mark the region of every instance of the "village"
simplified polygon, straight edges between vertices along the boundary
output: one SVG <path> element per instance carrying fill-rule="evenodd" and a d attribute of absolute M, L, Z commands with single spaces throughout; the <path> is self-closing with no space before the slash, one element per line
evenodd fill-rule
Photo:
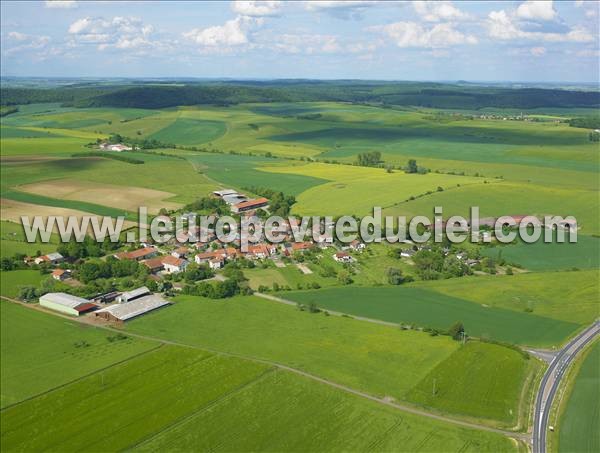
<path fill-rule="evenodd" d="M 204 231 L 204 241 L 188 242 L 193 233 L 197 233 L 196 212 L 183 210 L 159 215 L 165 221 L 178 217 L 187 225 L 167 243 L 159 244 L 145 242 L 111 251 L 100 257 L 100 262 L 110 269 L 120 267 L 121 271 L 93 272 L 98 265 L 90 259 L 74 259 L 57 252 L 23 259 L 26 265 L 35 266 L 48 273 L 62 291 L 50 291 L 39 295 L 40 307 L 74 316 L 86 315 L 96 322 L 120 324 L 139 316 L 171 304 L 168 298 L 179 292 L 203 295 L 214 298 L 227 297 L 236 293 L 249 294 L 253 292 L 247 283 L 242 270 L 295 267 L 298 273 L 305 276 L 313 274 L 310 263 L 327 262 L 335 263 L 337 270 L 323 264 L 323 268 L 332 275 L 338 275 L 340 284 L 352 283 L 352 276 L 360 273 L 363 263 L 362 254 L 372 246 L 356 239 L 346 245 L 320 233 L 302 242 L 294 242 L 289 222 L 284 222 L 279 231 L 284 235 L 284 241 L 276 244 L 265 240 L 242 247 L 239 233 L 231 243 L 224 243 L 218 240 L 213 229 Z M 406 240 L 394 247 L 388 245 L 387 256 L 398 260 L 403 269 L 414 267 L 421 278 L 430 279 L 431 262 L 443 263 L 447 278 L 480 273 L 512 273 L 514 268 L 481 256 L 476 248 L 457 248 L 446 242 L 442 246 L 429 243 L 419 244 Z M 232 189 L 222 189 L 212 193 L 211 199 L 226 205 L 231 213 L 258 224 L 269 211 L 270 200 L 264 197 L 251 198 Z M 113 284 L 93 294 L 80 290 L 85 285 L 92 286 L 97 277 L 113 277 Z M 486 241 L 496 218 L 483 218 L 479 223 L 482 230 L 482 241 Z M 389 284 L 412 280 L 411 276 L 400 277 L 402 271 L 388 268 Z M 118 277 L 137 276 L 140 286 L 129 288 L 132 282 L 118 284 Z M 268 286 L 261 284 L 256 290 L 263 292 L 285 290 L 275 282 Z M 461 229 L 457 227 L 454 232 L 468 233 L 469 227 Z M 526 216 L 512 216 L 513 221 L 518 222 Z M 314 289 L 320 287 L 314 282 L 305 286 Z M 443 221 L 442 228 L 450 228 Z"/>

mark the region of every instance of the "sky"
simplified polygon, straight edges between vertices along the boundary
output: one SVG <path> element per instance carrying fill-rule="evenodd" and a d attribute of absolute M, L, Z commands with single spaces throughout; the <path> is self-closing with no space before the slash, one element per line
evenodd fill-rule
<path fill-rule="evenodd" d="M 271 79 L 276 78 L 508 81 L 539 82 L 599 82 L 600 1 L 504 1 L 500 2 L 438 1 L 233 1 L 229 2 L 125 1 L 4 1 L 0 2 L 1 58 L 1 76 L 78 77 L 180 77 Z"/>

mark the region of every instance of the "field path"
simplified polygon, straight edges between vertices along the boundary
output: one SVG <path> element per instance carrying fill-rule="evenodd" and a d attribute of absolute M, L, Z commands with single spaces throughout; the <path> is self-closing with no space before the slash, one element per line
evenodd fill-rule
<path fill-rule="evenodd" d="M 248 356 L 201 347 L 141 334 L 126 331 L 128 335 L 137 338 L 164 344 L 191 348 L 209 352 L 219 355 L 243 359 L 265 364 L 281 369 L 346 392 L 401 411 L 472 429 L 480 430 L 500 434 L 527 443 L 531 442 L 531 435 L 524 433 L 513 432 L 460 420 L 429 412 L 410 406 L 397 403 L 391 399 L 378 397 L 370 394 L 306 372 L 277 362 Z M 37 305 L 29 304 L 4 296 L 0 296 L 3 299 L 26 307 L 73 321 L 111 331 L 123 333 L 123 329 L 116 328 L 108 325 L 98 324 L 85 317 L 76 318 L 44 309 Z M 372 321 L 382 324 L 392 324 L 374 320 Z M 296 304 L 289 301 L 284 302 L 295 305 Z"/>

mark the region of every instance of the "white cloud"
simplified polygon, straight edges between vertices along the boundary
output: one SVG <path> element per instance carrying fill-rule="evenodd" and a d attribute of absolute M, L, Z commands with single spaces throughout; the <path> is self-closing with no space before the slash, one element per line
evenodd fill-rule
<path fill-rule="evenodd" d="M 214 26 L 202 29 L 197 28 L 182 34 L 185 38 L 193 42 L 202 46 L 212 46 L 210 47 L 222 46 L 226 47 L 231 46 L 239 46 L 249 43 L 248 33 L 250 28 L 255 25 L 260 24 L 259 20 L 241 16 L 228 21 L 223 25 Z"/>
<path fill-rule="evenodd" d="M 81 33 L 87 29 L 92 23 L 92 19 L 88 17 L 84 18 L 79 19 L 71 24 L 68 30 L 69 34 L 77 34 Z"/>
<path fill-rule="evenodd" d="M 325 12 L 336 17 L 343 19 L 353 18 L 357 19 L 361 17 L 363 11 L 368 8 L 376 6 L 381 2 L 374 0 L 371 1 L 367 0 L 310 0 L 305 2 L 305 8 L 310 11 Z"/>
<path fill-rule="evenodd" d="M 236 0 L 238 1 L 233 1 L 231 7 L 234 12 L 240 15 L 253 17 L 274 16 L 279 14 L 282 2 L 273 0 L 271 1 L 248 1 Z"/>
<path fill-rule="evenodd" d="M 585 57 L 583 58 L 592 57 L 596 57 L 594 58 L 600 57 L 600 50 L 587 49 L 583 49 L 576 52 L 577 57 Z"/>
<path fill-rule="evenodd" d="M 528 0 L 519 5 L 516 11 L 516 15 L 521 19 L 532 20 L 538 20 L 547 21 L 552 20 L 558 15 L 554 9 L 552 0 Z"/>
<path fill-rule="evenodd" d="M 520 40 L 524 39 L 551 42 L 587 42 L 595 40 L 592 34 L 583 27 L 574 27 L 565 33 L 551 32 L 535 32 L 523 30 L 520 23 L 515 17 L 511 16 L 503 10 L 498 11 L 493 11 L 489 13 L 486 23 L 489 36 L 496 39 L 503 40 Z"/>
<path fill-rule="evenodd" d="M 535 56 L 542 56 L 546 54 L 546 48 L 544 47 L 534 47 L 530 49 L 530 53 Z"/>
<path fill-rule="evenodd" d="M 431 28 L 426 28 L 422 25 L 414 22 L 399 22 L 388 25 L 372 27 L 368 30 L 381 32 L 388 36 L 399 47 L 432 48 L 444 48 L 457 45 L 470 44 L 476 44 L 478 41 L 475 36 L 462 33 L 449 23 L 437 24 Z"/>
<path fill-rule="evenodd" d="M 469 14 L 463 12 L 454 6 L 451 1 L 413 1 L 413 7 L 416 13 L 423 19 L 429 22 L 452 21 L 466 20 L 470 18 Z"/>
<path fill-rule="evenodd" d="M 7 39 L 3 46 L 3 54 L 8 56 L 29 51 L 41 51 L 47 48 L 47 47 L 50 42 L 50 38 L 47 36 L 30 35 L 15 31 L 7 33 Z"/>
<path fill-rule="evenodd" d="M 79 45 L 94 44 L 98 45 L 98 50 L 106 50 L 111 48 L 130 51 L 135 50 L 140 52 L 154 48 L 164 48 L 169 46 L 169 42 L 161 42 L 152 38 L 154 31 L 154 27 L 143 23 L 141 19 L 133 17 L 127 17 L 117 16 L 110 19 L 87 17 L 79 19 L 72 23 L 69 27 L 68 32 L 71 36 L 71 41 L 67 44 L 71 47 L 76 47 Z"/>
<path fill-rule="evenodd" d="M 45 3 L 45 7 L 47 8 L 60 9 L 70 9 L 75 8 L 79 5 L 77 5 L 77 1 L 73 0 L 46 0 Z"/>
<path fill-rule="evenodd" d="M 375 43 L 353 42 L 342 42 L 339 37 L 333 35 L 311 34 L 283 34 L 275 38 L 273 44 L 266 44 L 265 47 L 274 49 L 281 52 L 293 54 L 307 54 L 311 55 L 316 54 L 360 54 L 374 51 L 377 47 Z"/>

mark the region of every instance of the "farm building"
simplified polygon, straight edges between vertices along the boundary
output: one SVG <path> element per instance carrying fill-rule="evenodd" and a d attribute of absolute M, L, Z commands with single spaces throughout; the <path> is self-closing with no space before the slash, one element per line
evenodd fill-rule
<path fill-rule="evenodd" d="M 101 150 L 108 151 L 114 151 L 118 152 L 127 151 L 131 151 L 132 147 L 122 144 L 101 143 L 99 147 Z"/>
<path fill-rule="evenodd" d="M 360 240 L 354 239 L 349 245 L 349 246 L 352 250 L 359 251 L 363 251 L 366 247 L 366 245 L 362 242 L 358 241 Z"/>
<path fill-rule="evenodd" d="M 48 263 L 53 264 L 57 264 L 63 261 L 64 257 L 59 253 L 58 252 L 54 252 L 49 254 L 40 256 L 36 258 L 35 258 L 34 262 L 37 264 L 41 264 L 45 262 Z"/>
<path fill-rule="evenodd" d="M 338 252 L 333 255 L 333 259 L 338 262 L 347 263 L 353 262 L 354 261 L 352 257 L 348 253 L 341 251 L 343 252 Z"/>
<path fill-rule="evenodd" d="M 150 290 L 145 286 L 138 288 L 131 291 L 125 292 L 116 298 L 117 302 L 122 303 L 127 303 L 143 296 L 150 295 Z"/>
<path fill-rule="evenodd" d="M 158 295 L 151 294 L 147 294 L 126 303 L 118 304 L 109 306 L 96 311 L 95 316 L 108 320 L 121 323 L 170 304 L 170 303 Z"/>
<path fill-rule="evenodd" d="M 222 268 L 224 265 L 225 261 L 224 257 L 220 256 L 214 258 L 209 261 L 209 265 L 210 269 L 214 270 Z"/>
<path fill-rule="evenodd" d="M 110 292 L 104 293 L 96 295 L 92 300 L 93 302 L 100 303 L 110 303 L 114 301 L 118 297 L 120 293 L 116 291 L 112 291 Z"/>
<path fill-rule="evenodd" d="M 66 279 L 70 278 L 71 274 L 70 270 L 59 269 L 55 269 L 52 273 L 52 278 L 58 281 L 62 281 Z"/>
<path fill-rule="evenodd" d="M 248 211 L 259 208 L 268 206 L 269 200 L 266 198 L 262 197 L 260 198 L 241 202 L 232 206 L 232 212 L 239 213 Z"/>
<path fill-rule="evenodd" d="M 94 304 L 90 303 L 88 300 L 65 293 L 47 293 L 39 298 L 40 306 L 56 311 L 74 316 L 78 316 L 82 314 L 93 310 L 98 307 Z"/>
<path fill-rule="evenodd" d="M 213 195 L 217 197 L 222 198 L 225 196 L 230 195 L 234 195 L 238 192 L 232 189 L 222 189 L 224 190 L 214 191 L 213 190 Z"/>
<path fill-rule="evenodd" d="M 186 256 L 190 253 L 190 249 L 186 247 L 178 247 L 178 248 L 174 250 L 171 254 L 173 256 L 177 258 L 186 258 Z"/>
<path fill-rule="evenodd" d="M 153 258 L 141 261 L 142 264 L 148 268 L 151 273 L 162 271 L 164 267 L 163 262 L 163 258 L 161 257 L 156 257 L 154 258 Z"/>
<path fill-rule="evenodd" d="M 237 194 L 232 194 L 223 196 L 222 198 L 229 206 L 234 205 L 248 200 L 248 199 L 245 195 L 235 193 Z"/>
<path fill-rule="evenodd" d="M 188 262 L 187 260 L 168 255 L 168 256 L 162 257 L 162 263 L 166 272 L 169 273 L 176 273 L 183 272 L 187 268 Z"/>
<path fill-rule="evenodd" d="M 123 252 L 112 255 L 116 258 L 120 260 L 124 259 L 137 260 L 141 260 L 150 258 L 158 254 L 158 250 L 153 247 L 143 247 L 143 248 L 128 252 Z"/>

